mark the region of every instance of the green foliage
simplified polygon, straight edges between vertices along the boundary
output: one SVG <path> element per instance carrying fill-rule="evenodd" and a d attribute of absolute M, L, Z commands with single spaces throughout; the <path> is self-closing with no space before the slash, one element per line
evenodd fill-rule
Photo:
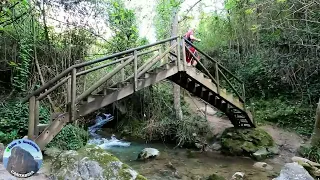
<path fill-rule="evenodd" d="M 28 104 L 26 103 L 23 104 L 17 101 L 11 101 L 9 102 L 2 102 L 0 105 L 0 140 L 6 142 L 8 142 L 14 139 L 20 138 L 26 135 L 27 135 L 28 129 L 28 116 L 29 118 Z M 47 123 L 50 117 L 49 111 L 45 108 L 46 107 L 40 106 L 40 111 L 39 115 L 40 123 Z"/>
<path fill-rule="evenodd" d="M 250 156 L 257 151 L 262 148 L 266 148 L 274 146 L 274 142 L 272 138 L 267 132 L 263 130 L 258 128 L 252 129 L 244 129 L 228 128 L 222 133 L 221 138 L 221 143 L 222 147 L 221 151 L 226 154 L 233 155 L 243 155 Z"/>
<path fill-rule="evenodd" d="M 148 89 L 142 90 L 123 100 L 126 106 L 127 112 L 122 119 L 125 119 L 118 124 L 118 129 L 125 135 L 129 135 L 138 138 L 144 139 L 148 141 L 157 140 L 175 141 L 180 145 L 184 145 L 194 143 L 198 137 L 206 137 L 209 131 L 207 121 L 203 118 L 193 114 L 190 110 L 185 101 L 181 97 L 182 110 L 184 115 L 182 120 L 176 119 L 173 106 L 173 101 L 172 86 L 168 83 L 162 83 Z"/>
<path fill-rule="evenodd" d="M 132 10 L 125 8 L 124 2 L 121 0 L 109 0 L 108 3 L 107 13 L 108 15 L 108 19 L 107 23 L 112 31 L 114 35 L 113 36 L 109 42 L 111 43 L 106 46 L 110 53 L 114 53 L 126 50 L 134 47 L 138 45 L 137 42 L 139 37 L 138 32 L 138 28 L 136 22 L 136 18 L 133 10 Z"/>
<path fill-rule="evenodd" d="M 298 150 L 299 154 L 303 157 L 308 159 L 314 162 L 320 163 L 320 146 L 318 145 L 316 146 L 301 146 Z"/>
<path fill-rule="evenodd" d="M 83 147 L 87 144 L 88 138 L 89 136 L 87 131 L 80 127 L 79 127 L 69 124 L 70 125 L 66 125 L 53 140 L 48 145 L 48 147 L 54 147 L 58 148 L 62 150 L 77 150 Z"/>
<path fill-rule="evenodd" d="M 19 137 L 17 133 L 17 130 L 12 131 L 7 133 L 2 133 L 4 132 L 0 131 L 0 142 L 6 144 L 8 144 Z"/>
<path fill-rule="evenodd" d="M 293 130 L 303 135 L 309 135 L 313 132 L 314 118 L 313 119 L 314 113 L 310 107 L 306 107 L 303 103 L 299 102 L 289 101 L 284 98 L 278 97 L 278 98 L 267 100 L 255 100 L 252 106 L 255 111 L 254 112 L 256 121 L 259 123 L 271 122 L 288 129 Z"/>
<path fill-rule="evenodd" d="M 30 57 L 31 49 L 30 41 L 26 39 L 21 39 L 19 43 L 20 47 L 19 50 L 19 56 L 20 62 L 19 62 L 13 66 L 14 72 L 12 83 L 12 84 L 17 91 L 25 92 L 27 84 L 30 73 L 29 71 L 30 67 L 31 57 L 32 59 L 31 55 Z"/>
<path fill-rule="evenodd" d="M 158 0 L 156 7 L 156 14 L 154 18 L 154 23 L 156 31 L 156 36 L 158 40 L 164 39 L 170 37 L 171 35 L 171 31 L 173 19 L 173 15 L 175 11 L 178 11 L 180 7 L 179 7 L 182 2 L 181 0 Z"/>
<path fill-rule="evenodd" d="M 199 46 L 211 56 L 222 64 L 245 83 L 247 100 L 251 99 L 251 102 L 255 102 L 256 119 L 259 121 L 270 121 L 297 131 L 302 134 L 308 135 L 312 132 L 313 120 L 313 114 L 309 111 L 314 108 L 320 93 L 320 81 L 317 74 L 319 73 L 319 63 L 317 49 L 320 38 L 316 35 L 320 29 L 320 25 L 317 22 L 320 16 L 318 12 L 319 6 L 310 1 L 307 2 L 307 6 L 300 1 L 296 0 L 290 1 L 281 0 L 277 1 L 249 1 L 227 0 L 225 4 L 227 15 L 214 13 L 207 14 L 203 13 L 198 29 L 199 37 L 202 41 Z M 210 72 L 214 72 L 213 64 L 204 61 L 205 66 L 208 67 Z M 306 16 L 306 11 L 313 12 Z"/>

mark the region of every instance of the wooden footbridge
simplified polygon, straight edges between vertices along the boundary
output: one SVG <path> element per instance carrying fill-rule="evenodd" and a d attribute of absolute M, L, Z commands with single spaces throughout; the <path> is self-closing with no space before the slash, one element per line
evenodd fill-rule
<path fill-rule="evenodd" d="M 24 98 L 24 102 L 29 101 L 29 115 L 28 138 L 34 140 L 39 146 L 42 149 L 57 135 L 66 124 L 126 97 L 144 88 L 166 79 L 170 80 L 225 113 L 235 127 L 255 127 L 251 113 L 245 108 L 245 90 L 243 82 L 235 76 L 218 62 L 187 41 L 180 37 L 174 37 L 151 44 L 146 45 L 121 52 L 95 60 L 73 65 Z M 56 89 L 66 83 L 67 89 L 66 107 L 65 112 L 56 117 L 48 124 L 39 124 L 39 102 L 45 98 Z M 197 57 L 193 56 L 198 63 L 199 69 L 187 65 L 185 60 L 187 51 L 186 44 L 193 46 L 201 55 L 202 62 L 207 61 L 213 65 L 214 69 L 210 72 L 200 61 Z M 85 76 L 97 70 L 112 66 L 111 71 L 105 71 L 102 78 L 98 79 L 87 89 L 77 87 L 80 76 Z M 118 83 L 110 84 L 110 79 L 116 76 L 120 77 Z M 126 75 L 125 68 L 130 69 L 132 73 L 131 75 Z M 89 68 L 88 67 L 96 64 L 96 66 Z M 150 58 L 142 58 L 147 56 Z"/>

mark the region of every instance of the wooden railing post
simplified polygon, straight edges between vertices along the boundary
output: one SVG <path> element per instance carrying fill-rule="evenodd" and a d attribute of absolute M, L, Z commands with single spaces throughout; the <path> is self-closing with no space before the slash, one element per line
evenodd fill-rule
<path fill-rule="evenodd" d="M 134 54 L 134 90 L 137 91 L 137 74 L 138 76 L 137 67 L 137 52 L 135 49 Z"/>
<path fill-rule="evenodd" d="M 35 108 L 34 112 L 35 110 L 35 114 L 34 129 L 34 135 L 37 137 L 39 134 L 39 126 L 38 128 L 39 122 L 39 117 L 40 111 L 39 106 L 39 102 L 37 99 L 35 102 Z"/>
<path fill-rule="evenodd" d="M 125 79 L 125 70 L 124 66 L 121 70 L 121 81 L 123 82 Z M 125 63 L 124 62 L 124 60 L 121 60 L 121 64 Z"/>
<path fill-rule="evenodd" d="M 163 57 L 161 60 L 160 58 L 160 65 L 161 67 L 164 63 L 165 65 L 165 61 Z M 158 55 L 159 57 L 162 53 L 162 46 L 159 50 L 159 55 Z"/>
<path fill-rule="evenodd" d="M 207 122 L 207 103 L 205 103 L 205 118 Z"/>
<path fill-rule="evenodd" d="M 29 114 L 28 131 L 28 139 L 33 140 L 34 134 L 35 117 L 35 106 L 36 100 L 35 96 L 31 96 L 33 97 L 30 97 L 29 102 Z"/>
<path fill-rule="evenodd" d="M 67 87 L 67 98 L 66 99 L 67 103 L 66 101 L 67 107 L 66 108 L 66 112 L 70 112 L 71 108 L 71 90 L 72 92 L 71 88 L 72 84 L 71 82 L 71 78 L 68 78 Z"/>
<path fill-rule="evenodd" d="M 243 82 L 242 87 L 242 98 L 243 96 L 242 100 L 243 98 L 243 102 L 245 105 L 245 84 Z M 246 106 L 244 106 L 244 107 L 245 107 Z"/>
<path fill-rule="evenodd" d="M 70 112 L 70 120 L 73 121 L 75 120 L 75 109 L 76 103 L 75 105 L 76 99 L 76 68 L 74 68 L 72 69 L 71 78 L 71 96 L 70 109 L 69 114 Z"/>
<path fill-rule="evenodd" d="M 215 62 L 215 76 L 217 84 L 217 91 L 220 96 L 220 91 L 219 76 L 219 71 L 218 67 L 219 69 L 218 64 L 219 63 Z"/>
<path fill-rule="evenodd" d="M 181 71 L 180 62 L 180 52 L 181 45 L 180 41 L 181 43 L 180 38 L 179 36 L 177 39 L 177 61 L 178 71 Z"/>
<path fill-rule="evenodd" d="M 185 41 L 182 37 L 182 50 L 183 58 L 182 63 L 183 61 L 183 67 L 185 71 L 186 69 L 186 48 Z"/>

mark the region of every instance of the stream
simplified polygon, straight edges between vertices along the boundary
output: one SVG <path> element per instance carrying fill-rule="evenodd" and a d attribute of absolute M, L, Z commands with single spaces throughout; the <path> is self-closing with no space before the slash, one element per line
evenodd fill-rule
<path fill-rule="evenodd" d="M 250 158 L 225 156 L 217 152 L 199 152 L 195 150 L 190 150 L 182 148 L 174 148 L 174 145 L 159 143 L 147 143 L 136 141 L 129 142 L 125 140 L 117 139 L 116 135 L 107 133 L 103 131 L 102 126 L 112 120 L 113 118 L 109 113 L 96 118 L 96 124 L 90 127 L 89 131 L 91 138 L 88 143 L 97 145 L 116 156 L 123 162 L 127 164 L 139 172 L 147 178 L 153 180 L 167 179 L 170 180 L 181 179 L 186 180 L 193 179 L 195 180 L 205 178 L 214 173 L 229 179 L 237 172 L 244 172 L 247 179 L 253 180 L 272 179 L 275 177 L 275 173 L 280 171 L 283 164 L 275 164 L 274 161 L 267 160 L 266 162 L 275 168 L 271 171 L 264 171 L 253 168 L 254 161 Z M 142 149 L 148 147 L 157 148 L 160 152 L 160 157 L 154 160 L 142 161 L 136 161 L 137 156 Z"/>

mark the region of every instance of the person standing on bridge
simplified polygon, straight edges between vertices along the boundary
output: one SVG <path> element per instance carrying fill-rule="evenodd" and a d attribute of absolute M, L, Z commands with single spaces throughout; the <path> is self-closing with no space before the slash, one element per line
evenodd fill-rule
<path fill-rule="evenodd" d="M 195 28 L 190 28 L 186 33 L 184 36 L 184 38 L 192 43 L 195 41 L 199 41 L 200 43 L 201 39 L 196 38 L 194 35 Z"/>
<path fill-rule="evenodd" d="M 196 49 L 192 46 L 186 43 L 186 57 L 187 65 L 190 66 L 191 66 L 191 64 L 194 66 L 196 66 L 197 62 L 187 49 L 188 49 L 199 59 L 201 58 L 199 57 L 197 51 L 196 53 Z M 188 32 L 184 35 L 184 39 L 185 39 L 192 43 L 195 41 L 201 42 L 200 41 L 202 40 L 200 39 L 199 39 L 194 36 L 194 32 L 195 30 L 194 28 L 190 28 Z"/>

